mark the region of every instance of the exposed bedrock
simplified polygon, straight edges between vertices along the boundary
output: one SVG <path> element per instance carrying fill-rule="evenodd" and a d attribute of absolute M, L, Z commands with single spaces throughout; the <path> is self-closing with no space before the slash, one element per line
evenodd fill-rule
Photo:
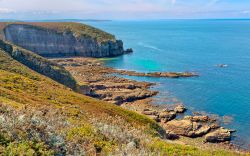
<path fill-rule="evenodd" d="M 62 33 L 54 31 L 55 30 L 46 29 L 30 25 L 20 24 L 11 24 L 4 28 L 4 35 L 5 39 L 17 45 L 43 56 L 73 56 L 96 57 L 108 57 L 120 55 L 127 53 L 123 48 L 123 41 L 119 40 L 100 42 L 90 37 L 84 36 L 80 37 L 76 37 L 72 32 L 68 31 L 62 32 Z"/>

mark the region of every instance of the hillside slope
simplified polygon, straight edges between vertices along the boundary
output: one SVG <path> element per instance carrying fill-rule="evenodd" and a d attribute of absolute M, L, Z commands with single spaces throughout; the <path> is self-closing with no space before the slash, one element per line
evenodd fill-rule
<path fill-rule="evenodd" d="M 84 24 L 76 23 L 64 22 L 60 23 L 52 22 L 31 23 L 27 22 L 12 22 L 8 23 L 4 22 L 0 22 L 0 37 L 5 40 L 13 43 L 24 48 L 35 52 L 40 55 L 45 56 L 74 56 L 97 57 L 109 57 L 114 56 L 121 55 L 125 53 L 123 46 L 123 42 L 120 40 L 116 40 L 115 36 L 93 27 Z"/>
<path fill-rule="evenodd" d="M 59 65 L 48 60 L 32 52 L 12 44 L 4 41 L 0 39 L 0 49 L 4 50 L 6 52 L 13 58 L 17 60 L 23 64 L 39 73 L 48 77 L 74 90 L 78 89 L 77 88 L 77 83 L 68 71 L 65 70 L 64 67 L 60 66 Z"/>
<path fill-rule="evenodd" d="M 34 71 L 15 60 L 6 51 L 0 50 L 0 146 L 0 155 L 20 155 L 24 154 L 31 155 L 53 155 L 57 154 L 64 155 L 94 155 L 98 153 L 104 155 L 112 154 L 113 155 L 119 155 L 127 153 L 133 155 L 235 155 L 235 153 L 214 150 L 208 151 L 204 151 L 193 147 L 181 145 L 170 144 L 161 139 L 164 137 L 164 132 L 158 124 L 152 120 L 136 113 L 108 103 L 96 100 L 74 92 L 70 89 Z"/>

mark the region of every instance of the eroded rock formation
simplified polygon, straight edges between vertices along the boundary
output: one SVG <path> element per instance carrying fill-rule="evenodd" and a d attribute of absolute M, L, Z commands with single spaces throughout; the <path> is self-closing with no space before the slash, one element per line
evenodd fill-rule
<path fill-rule="evenodd" d="M 102 42 L 99 41 L 93 37 L 89 36 L 85 36 L 81 35 L 77 37 L 72 31 L 67 31 L 59 32 L 54 30 L 27 24 L 9 24 L 3 29 L 4 35 L 5 40 L 9 41 L 17 45 L 34 52 L 42 56 L 73 56 L 96 57 L 110 57 L 120 55 L 128 52 L 123 50 L 123 41 L 114 39 L 112 40 L 106 40 Z"/>

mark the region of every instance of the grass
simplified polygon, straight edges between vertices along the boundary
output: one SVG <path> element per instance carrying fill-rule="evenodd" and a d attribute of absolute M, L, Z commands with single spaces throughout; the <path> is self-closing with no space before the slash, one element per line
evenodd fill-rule
<path fill-rule="evenodd" d="M 58 33 L 62 33 L 66 32 L 71 33 L 76 37 L 78 38 L 83 37 L 89 37 L 94 39 L 98 42 L 100 43 L 104 43 L 108 41 L 116 41 L 115 36 L 101 30 L 88 25 L 84 24 L 69 22 L 1 22 L 0 25 L 0 30 L 2 38 L 3 38 L 3 32 L 5 27 L 12 24 L 23 24 L 28 26 L 35 27 L 41 29 L 47 29 L 58 32 Z"/>
<path fill-rule="evenodd" d="M 227 151 L 210 150 L 212 151 L 203 150 L 190 146 L 171 144 L 161 139 L 164 132 L 162 128 L 154 121 L 144 116 L 112 104 L 97 100 L 77 93 L 57 82 L 34 71 L 20 63 L 11 57 L 7 52 L 0 50 L 0 146 L 0 155 L 15 155 L 23 153 L 46 155 L 60 154 L 65 155 L 94 155 L 98 153 L 104 155 L 120 155 L 127 153 L 134 155 L 229 155 L 236 155 L 238 154 Z M 135 144 L 135 146 L 131 146 L 131 142 Z"/>

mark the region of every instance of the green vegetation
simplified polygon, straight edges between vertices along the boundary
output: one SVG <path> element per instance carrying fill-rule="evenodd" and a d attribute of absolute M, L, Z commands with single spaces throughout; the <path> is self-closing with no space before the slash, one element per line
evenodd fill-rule
<path fill-rule="evenodd" d="M 77 93 L 54 81 L 38 73 L 23 65 L 22 58 L 26 53 L 22 53 L 22 55 L 18 55 L 8 52 L 8 47 L 6 51 L 0 50 L 0 155 L 21 155 L 25 153 L 27 155 L 52 155 L 56 154 L 67 155 L 94 155 L 98 153 L 104 155 L 120 155 L 127 153 L 134 155 L 219 155 L 237 155 L 236 153 L 214 150 L 208 151 L 189 146 L 170 144 L 161 139 L 164 132 L 160 126 L 154 121 L 144 116 L 131 111 L 126 110 L 118 106 L 91 98 Z M 27 60 L 38 56 L 29 53 Z M 46 60 L 43 58 L 39 57 L 39 59 Z"/>
<path fill-rule="evenodd" d="M 42 29 L 47 29 L 58 32 L 59 33 L 71 33 L 76 37 L 78 38 L 83 37 L 89 37 L 95 39 L 97 42 L 102 43 L 109 41 L 116 41 L 115 36 L 101 30 L 88 25 L 84 24 L 69 22 L 1 22 L 0 25 L 0 34 L 4 35 L 3 34 L 3 32 L 4 28 L 11 24 L 23 24 L 31 26 Z"/>
<path fill-rule="evenodd" d="M 47 146 L 43 143 L 38 143 L 30 141 L 25 141 L 27 142 L 13 142 L 9 143 L 4 152 L 2 153 L 5 155 L 12 156 L 21 155 L 25 155 L 29 156 L 38 155 L 49 156 L 54 154 L 52 150 L 49 150 Z"/>
<path fill-rule="evenodd" d="M 174 144 L 169 144 L 162 140 L 157 139 L 153 141 L 149 144 L 149 148 L 151 148 L 151 150 L 156 151 L 157 154 L 158 152 L 158 155 L 165 156 L 167 152 L 167 155 L 184 155 L 201 156 L 230 156 L 241 155 L 236 153 L 223 150 L 201 150 L 197 148 L 190 146 L 186 146 Z"/>

